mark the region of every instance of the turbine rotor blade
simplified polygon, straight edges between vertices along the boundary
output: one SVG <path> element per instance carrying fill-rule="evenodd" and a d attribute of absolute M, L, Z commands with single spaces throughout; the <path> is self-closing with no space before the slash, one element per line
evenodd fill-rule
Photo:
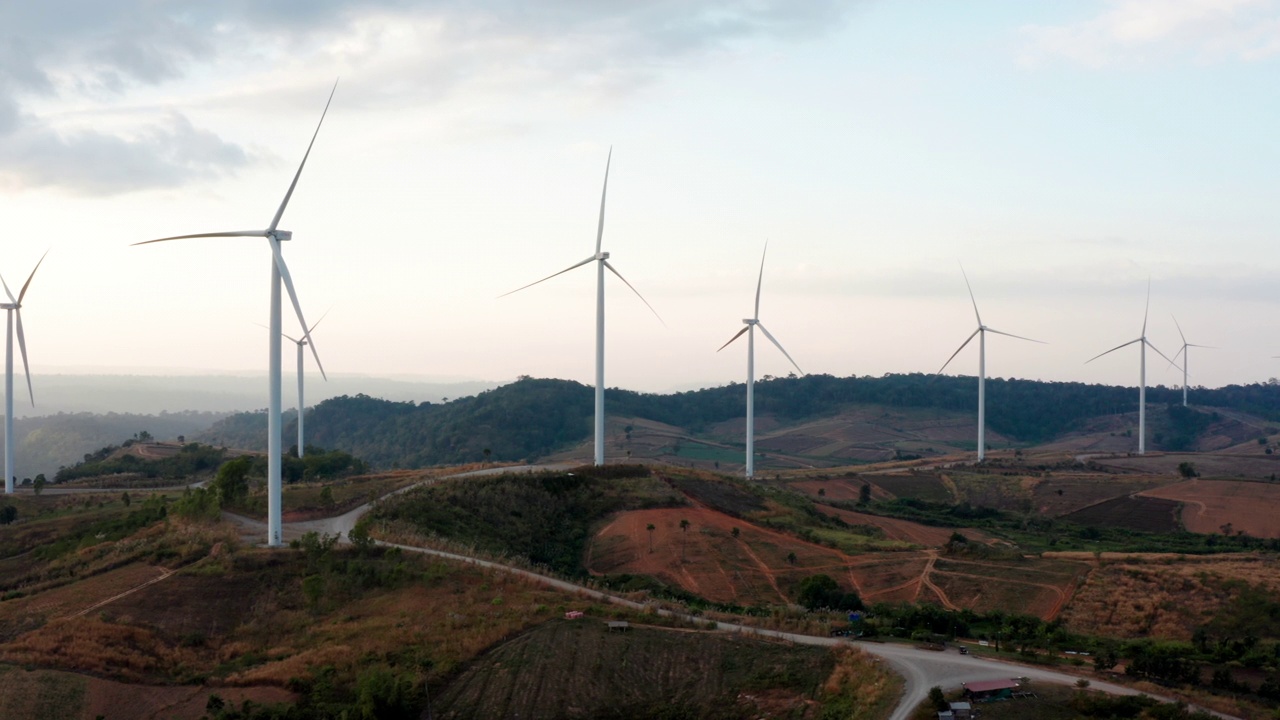
<path fill-rule="evenodd" d="M 717 352 L 722 350 L 744 334 L 750 329 L 750 325 L 746 325 L 728 341 L 717 350 Z"/>
<path fill-rule="evenodd" d="M 3 288 L 11 303 L 16 306 L 18 303 L 17 299 L 15 299 L 5 281 L 3 279 L 0 275 L 0 285 L 3 285 Z"/>
<path fill-rule="evenodd" d="M 757 322 L 757 326 L 762 332 L 788 359 L 801 375 L 806 374 L 798 365 L 791 357 L 783 347 L 769 332 L 763 325 Z"/>
<path fill-rule="evenodd" d="M 1142 337 L 1137 339 L 1132 340 L 1093 357 L 1084 364 L 1088 364 L 1097 359 L 1105 355 L 1128 346 L 1135 343 L 1144 341 Z"/>
<path fill-rule="evenodd" d="M 604 178 L 598 223 L 596 251 L 597 255 L 601 252 L 603 230 L 607 192 L 608 178 L 611 162 L 612 145 L 609 150 L 606 166 L 606 172 Z"/>
<path fill-rule="evenodd" d="M 1143 338 L 1143 342 L 1163 358 L 1172 363 L 1174 362 L 1166 355 L 1157 348 L 1150 342 Z"/>
<path fill-rule="evenodd" d="M 50 251 L 46 250 L 22 287 L 17 300 L 17 304 L 21 304 L 24 298 L 28 288 L 36 272 L 49 252 Z"/>
<path fill-rule="evenodd" d="M 657 312 L 641 294 L 606 260 L 602 260 L 603 265 L 626 284 L 642 301 L 651 311 L 664 327 L 666 327 L 665 322 Z"/>
<path fill-rule="evenodd" d="M 981 326 L 970 335 L 948 359 L 935 375 L 940 375 L 954 358 L 983 330 Z"/>
<path fill-rule="evenodd" d="M 317 365 L 326 381 L 327 377 L 320 359 L 314 342 L 310 336 L 300 303 L 297 296 L 289 271 L 280 251 L 279 241 L 274 238 L 268 238 L 276 265 L 293 306 L 298 320 L 303 330 L 303 336 L 310 348 Z"/>
<path fill-rule="evenodd" d="M 992 333 L 1032 342 L 1042 344 L 1049 344 L 1047 342 L 1021 336 L 1019 336 L 987 327 L 985 330 Z"/>
<path fill-rule="evenodd" d="M 310 331 L 314 331 L 317 326 L 324 320 L 332 309 L 331 307 L 311 326 Z"/>
<path fill-rule="evenodd" d="M 16 322 L 16 328 L 19 347 L 22 358 L 24 371 L 27 381 L 32 406 L 34 407 L 34 394 L 30 374 L 23 327 L 20 308 L 15 308 Z"/>
<path fill-rule="evenodd" d="M 981 318 L 971 286 L 968 280 L 962 264 L 961 263 L 962 276 L 964 277 L 968 291 L 975 311 L 975 315 L 979 326 L 982 326 Z"/>
<path fill-rule="evenodd" d="M 534 282 L 498 296 L 499 299 L 541 283 L 594 261 L 598 259 L 594 256 L 586 259 L 560 271 Z"/>
<path fill-rule="evenodd" d="M 1170 365 L 1166 369 L 1166 371 L 1175 367 L 1176 359 L 1182 355 L 1186 350 L 1187 345 L 1185 343 L 1183 347 L 1173 356 L 1174 359 L 1170 361 Z"/>
<path fill-rule="evenodd" d="M 1196 344 L 1186 343 L 1186 347 L 1194 347 L 1206 349 L 1222 349 L 1217 346 L 1207 346 Z"/>
<path fill-rule="evenodd" d="M 757 291 L 755 299 L 755 312 L 752 319 L 759 320 L 759 312 L 761 295 L 763 271 L 767 249 L 768 241 L 766 241 L 762 255 L 762 257 L 757 286 Z"/>
<path fill-rule="evenodd" d="M 1146 305 L 1144 311 L 1144 318 L 1141 337 L 1145 339 L 1145 331 L 1147 326 L 1147 322 L 1149 314 L 1149 309 L 1150 293 L 1151 281 L 1149 276 L 1148 283 Z"/>
<path fill-rule="evenodd" d="M 319 122 L 297 171 L 267 231 L 274 231 L 277 227 L 296 187 L 299 179 L 310 153 L 328 110 L 337 87 L 338 82 L 336 79 Z"/>
<path fill-rule="evenodd" d="M 1180 325 L 1176 319 L 1176 317 L 1171 314 L 1171 318 L 1172 318 L 1179 332 L 1180 336 L 1183 341 L 1184 346 L 1186 346 L 1187 342 L 1184 334 L 1180 327 Z"/>
<path fill-rule="evenodd" d="M 247 231 L 234 231 L 203 233 L 192 234 L 168 237 L 135 243 L 130 246 L 135 246 L 182 239 L 225 237 L 266 237 L 269 231 L 261 230 L 251 230 Z"/>

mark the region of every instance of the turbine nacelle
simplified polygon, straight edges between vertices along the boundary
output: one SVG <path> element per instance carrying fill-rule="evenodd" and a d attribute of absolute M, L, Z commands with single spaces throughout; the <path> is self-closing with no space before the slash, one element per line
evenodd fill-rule
<path fill-rule="evenodd" d="M 595 255 L 594 259 L 599 261 L 603 261 L 609 259 L 610 253 L 606 251 L 602 251 L 604 252 L 599 252 Z"/>
<path fill-rule="evenodd" d="M 759 324 L 759 320 L 752 318 L 744 318 L 743 323 L 747 325 L 755 325 Z"/>
<path fill-rule="evenodd" d="M 292 239 L 292 232 L 284 230 L 277 230 L 268 231 L 268 235 L 278 241 L 288 241 Z"/>

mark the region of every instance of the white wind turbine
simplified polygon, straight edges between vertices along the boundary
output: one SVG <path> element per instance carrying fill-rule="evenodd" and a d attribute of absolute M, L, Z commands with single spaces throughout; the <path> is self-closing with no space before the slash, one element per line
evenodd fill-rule
<path fill-rule="evenodd" d="M 941 374 L 953 359 L 977 336 L 979 340 L 978 406 L 978 443 L 977 458 L 979 462 L 985 460 L 985 337 L 987 332 L 1042 344 L 1047 344 L 1042 341 L 1015 335 L 994 329 L 984 325 L 981 319 L 971 287 L 962 266 L 961 269 L 970 295 L 978 325 L 976 330 L 966 339 L 940 369 L 937 374 Z"/>
<path fill-rule="evenodd" d="M 748 337 L 747 381 L 746 386 L 746 456 L 745 477 L 752 478 L 754 474 L 754 330 L 757 326 L 768 340 L 774 344 L 800 373 L 805 374 L 778 341 L 772 336 L 759 320 L 759 311 L 764 263 L 767 247 L 766 243 L 758 279 L 753 318 L 742 319 L 745 326 L 717 351 L 722 350 L 744 334 Z"/>
<path fill-rule="evenodd" d="M 134 244 L 140 245 L 173 240 L 195 238 L 258 237 L 267 239 L 272 255 L 270 291 L 269 347 L 268 464 L 268 547 L 279 547 L 282 543 L 282 498 L 281 457 L 282 453 L 281 382 L 282 329 L 281 324 L 281 283 L 285 287 L 316 362 L 323 374 L 323 368 L 308 329 L 289 271 L 281 253 L 280 243 L 291 239 L 292 232 L 276 229 L 295 189 L 336 89 L 336 81 L 319 122 L 298 169 L 268 228 L 264 230 L 210 232 L 168 237 Z"/>
<path fill-rule="evenodd" d="M 1217 349 L 1212 346 L 1206 346 L 1188 343 L 1175 317 L 1171 315 L 1179 332 L 1181 338 L 1183 342 L 1182 346 L 1171 362 L 1170 368 L 1174 366 L 1177 359 L 1180 355 L 1183 356 L 1183 364 L 1182 368 L 1184 377 L 1182 386 L 1183 402 L 1185 408 L 1188 404 L 1188 377 L 1189 355 L 1188 348 L 1193 347 L 1208 349 Z"/>
<path fill-rule="evenodd" d="M 592 262 L 597 263 L 597 303 L 596 326 L 594 436 L 594 465 L 604 465 L 605 434 L 604 429 L 605 416 L 604 409 L 604 309 L 604 272 L 606 268 L 624 282 L 665 326 L 661 318 L 647 301 L 608 261 L 610 253 L 601 251 L 608 177 L 611 159 L 610 147 L 602 193 L 597 233 L 596 251 L 594 255 L 571 266 L 535 282 L 499 296 L 504 297 L 528 288 Z"/>
<path fill-rule="evenodd" d="M 1149 347 L 1165 359 L 1174 363 L 1147 339 L 1145 334 L 1149 312 L 1150 284 L 1149 280 L 1147 298 L 1141 335 L 1137 338 L 1111 349 L 1092 358 L 1084 363 L 1087 364 L 1105 355 L 1133 344 L 1138 343 L 1140 347 L 1139 437 L 1138 454 L 1145 454 L 1145 405 L 1146 377 L 1146 348 Z"/>
<path fill-rule="evenodd" d="M 0 309 L 7 310 L 7 323 L 5 369 L 5 406 L 4 449 L 5 453 L 4 476 L 5 494 L 14 493 L 14 478 L 13 381 L 13 342 L 15 327 L 32 405 L 34 406 L 34 395 L 31 381 L 20 309 L 31 282 L 45 256 L 43 255 L 15 298 L 1 276 L 0 283 L 9 299 L 9 303 L 0 304 Z"/>
<path fill-rule="evenodd" d="M 304 414 L 305 410 L 304 391 L 304 348 L 310 344 L 309 336 L 327 315 L 327 312 L 309 328 L 306 329 L 302 338 L 297 338 L 284 334 L 283 337 L 295 343 L 297 348 L 297 377 L 298 397 L 297 406 L 298 410 L 297 419 L 297 456 L 300 458 L 304 457 Z M 327 381 L 327 376 L 321 366 L 322 377 Z"/>

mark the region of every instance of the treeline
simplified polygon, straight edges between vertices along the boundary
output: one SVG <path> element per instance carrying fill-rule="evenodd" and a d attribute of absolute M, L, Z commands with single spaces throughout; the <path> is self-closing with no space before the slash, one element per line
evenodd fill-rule
<path fill-rule="evenodd" d="M 222 463 L 226 454 L 224 449 L 196 443 L 187 443 L 174 455 L 162 458 L 148 459 L 132 454 L 124 454 L 112 457 L 123 446 L 109 445 L 84 456 L 84 460 L 72 466 L 60 468 L 55 476 L 55 482 L 65 482 L 82 478 L 122 474 L 127 474 L 156 479 L 186 479 L 215 471 Z"/>
<path fill-rule="evenodd" d="M 386 401 L 363 395 L 330 398 L 308 411 L 307 429 L 318 444 L 346 449 L 380 466 L 415 467 L 486 460 L 519 461 L 548 455 L 589 437 L 593 413 L 592 388 L 572 381 L 524 378 L 508 385 L 443 404 Z M 850 405 L 872 404 L 898 408 L 933 408 L 971 413 L 977 404 L 976 378 L 900 374 L 871 377 L 817 375 L 767 379 L 756 384 L 756 412 L 796 421 L 833 414 Z M 1136 411 L 1136 389 L 1078 383 L 990 379 L 987 384 L 987 421 L 992 429 L 1024 443 L 1052 439 L 1088 418 Z M 744 415 L 745 389 L 741 383 L 674 394 L 651 394 L 611 388 L 608 395 L 608 412 L 614 416 L 647 418 L 697 432 L 717 423 Z M 1280 382 L 1211 389 L 1192 389 L 1189 397 L 1194 404 L 1247 411 L 1280 422 Z M 241 413 L 217 423 L 201 440 L 256 450 L 265 447 L 266 413 Z M 1148 402 L 1170 406 L 1172 429 L 1167 443 L 1185 446 L 1206 423 L 1203 413 L 1171 409 L 1181 405 L 1181 390 L 1159 386 L 1148 389 Z M 287 438 L 296 420 L 287 420 L 285 432 Z"/>
<path fill-rule="evenodd" d="M 35 477 L 38 473 L 52 476 L 61 467 L 75 464 L 86 454 L 143 430 L 148 431 L 159 440 L 171 440 L 182 436 L 195 438 L 196 433 L 206 430 L 217 421 L 227 417 L 228 413 L 186 411 L 152 415 L 121 413 L 59 413 L 54 415 L 15 418 L 15 472 L 19 478 Z"/>

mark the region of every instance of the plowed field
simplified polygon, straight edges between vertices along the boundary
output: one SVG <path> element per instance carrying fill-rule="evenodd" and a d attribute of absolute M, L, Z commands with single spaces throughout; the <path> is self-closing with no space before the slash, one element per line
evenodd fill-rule
<path fill-rule="evenodd" d="M 1143 492 L 1142 496 L 1171 500 L 1187 504 L 1182 513 L 1182 522 L 1189 531 L 1200 533 L 1220 533 L 1229 522 L 1232 532 L 1243 532 L 1254 537 L 1265 538 L 1280 537 L 1280 524 L 1276 520 L 1277 510 L 1280 506 L 1280 484 L 1241 481 L 1193 479 L 1188 481 Z"/>

